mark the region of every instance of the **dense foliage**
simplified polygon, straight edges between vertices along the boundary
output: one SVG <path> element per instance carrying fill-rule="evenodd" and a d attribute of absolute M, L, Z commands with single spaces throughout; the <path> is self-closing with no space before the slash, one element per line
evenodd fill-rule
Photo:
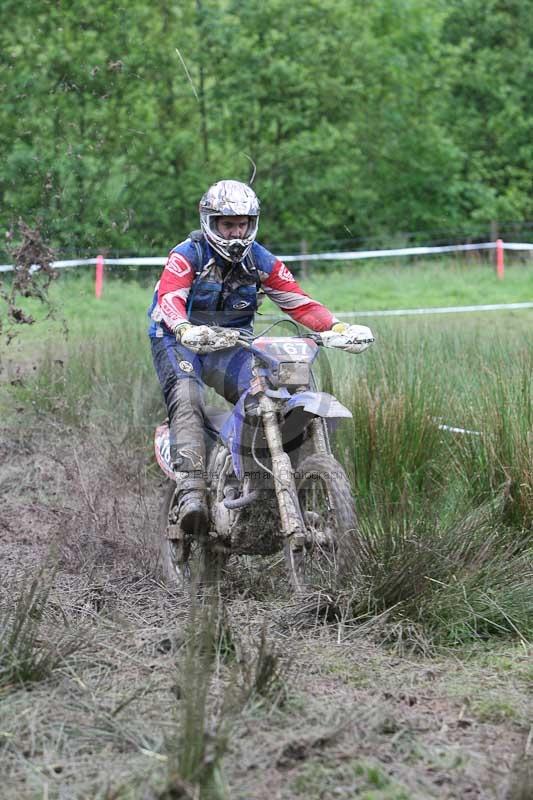
<path fill-rule="evenodd" d="M 533 0 L 382 0 L 378 3 L 348 0 L 193 0 L 140 2 L 37 0 L 4 0 L 0 45 L 0 158 L 1 225 L 6 230 L 21 216 L 31 224 L 41 217 L 46 238 L 63 252 L 105 248 L 138 253 L 163 252 L 196 224 L 196 203 L 207 184 L 222 177 L 249 178 L 248 154 L 257 164 L 256 188 L 264 205 L 263 240 L 285 249 L 305 238 L 311 246 L 375 236 L 388 240 L 399 231 L 417 231 L 426 238 L 479 230 L 486 237 L 491 220 L 533 220 L 531 163 L 533 155 L 533 101 L 528 78 L 533 70 Z"/>

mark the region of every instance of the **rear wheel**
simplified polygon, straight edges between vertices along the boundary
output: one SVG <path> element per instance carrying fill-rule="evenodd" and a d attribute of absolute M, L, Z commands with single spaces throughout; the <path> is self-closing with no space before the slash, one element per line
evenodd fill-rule
<path fill-rule="evenodd" d="M 199 589 L 206 584 L 217 580 L 225 561 L 224 556 L 213 551 L 204 540 L 185 535 L 179 529 L 177 525 L 176 494 L 176 484 L 170 481 L 165 491 L 161 512 L 161 548 L 162 564 L 165 582 L 169 589 L 182 593 L 188 593 Z"/>
<path fill-rule="evenodd" d="M 321 589 L 326 590 L 335 588 L 343 578 L 353 571 L 357 562 L 358 542 L 358 525 L 354 502 L 348 478 L 339 463 L 331 455 L 320 453 L 305 458 L 298 467 L 297 492 L 301 515 L 305 526 L 305 543 L 301 549 L 288 554 L 294 576 L 294 583 L 304 589 Z"/>

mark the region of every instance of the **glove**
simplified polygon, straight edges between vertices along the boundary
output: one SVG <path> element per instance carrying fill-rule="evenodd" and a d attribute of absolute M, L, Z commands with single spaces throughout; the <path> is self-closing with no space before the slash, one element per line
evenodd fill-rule
<path fill-rule="evenodd" d="M 198 326 L 185 323 L 178 328 L 176 335 L 181 344 L 196 353 L 206 353 L 229 348 L 235 346 L 239 339 L 240 334 L 239 330 L 229 328 L 221 329 L 214 329 L 205 325 Z"/>
<path fill-rule="evenodd" d="M 323 345 L 327 347 L 339 349 L 352 353 L 360 353 L 367 349 L 374 341 L 374 337 L 371 330 L 368 327 L 360 325 L 350 325 L 341 322 L 334 325 L 330 331 L 326 331 L 321 334 Z"/>
<path fill-rule="evenodd" d="M 337 322 L 332 326 L 331 331 L 333 331 L 336 333 L 344 334 L 347 329 L 349 328 L 349 324 L 347 323 L 341 322 Z"/>
<path fill-rule="evenodd" d="M 174 331 L 176 338 L 177 342 L 181 342 L 181 336 L 189 329 L 193 327 L 191 323 L 185 322 L 179 325 Z"/>

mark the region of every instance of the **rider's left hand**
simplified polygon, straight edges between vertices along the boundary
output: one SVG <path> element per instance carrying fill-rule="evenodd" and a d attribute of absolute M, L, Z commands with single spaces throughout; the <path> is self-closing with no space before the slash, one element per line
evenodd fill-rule
<path fill-rule="evenodd" d="M 359 325 L 351 325 L 341 322 L 335 324 L 330 331 L 325 331 L 321 335 L 324 346 L 343 350 L 352 353 L 358 353 L 362 352 L 372 345 L 374 341 L 374 337 L 372 331 L 367 326 Z"/>

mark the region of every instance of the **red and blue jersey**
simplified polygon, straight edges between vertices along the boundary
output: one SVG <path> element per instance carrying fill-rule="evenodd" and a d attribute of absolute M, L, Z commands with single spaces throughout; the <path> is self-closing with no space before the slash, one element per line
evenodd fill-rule
<path fill-rule="evenodd" d="M 150 336 L 161 337 L 166 332 L 173 332 L 182 323 L 188 321 L 194 324 L 218 325 L 224 327 L 251 328 L 258 305 L 258 294 L 260 290 L 297 322 L 315 331 L 328 331 L 337 320 L 326 307 L 310 298 L 301 288 L 283 262 L 255 241 L 249 254 L 242 264 L 231 265 L 214 252 L 205 239 L 195 241 L 190 237 L 170 251 L 165 267 L 156 288 L 149 314 L 151 318 Z"/>

